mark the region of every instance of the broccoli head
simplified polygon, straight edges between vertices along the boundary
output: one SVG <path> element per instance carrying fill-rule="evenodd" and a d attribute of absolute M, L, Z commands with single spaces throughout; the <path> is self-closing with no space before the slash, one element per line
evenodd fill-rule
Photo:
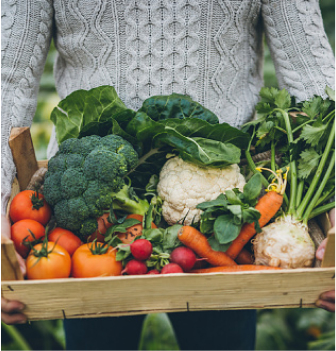
<path fill-rule="evenodd" d="M 58 226 L 68 229 L 83 237 L 92 234 L 97 228 L 97 220 L 105 211 L 110 209 L 114 199 L 117 199 L 118 209 L 122 209 L 125 203 L 125 211 L 142 214 L 146 212 L 149 206 L 147 200 L 142 200 L 133 195 L 129 184 L 125 183 L 124 179 L 129 171 L 137 166 L 138 160 L 138 155 L 129 142 L 116 135 L 109 135 L 104 137 L 94 136 L 89 136 L 79 139 L 71 138 L 62 142 L 57 153 L 48 163 L 48 171 L 45 176 L 44 189 L 44 195 L 47 202 L 53 206 L 55 218 Z"/>

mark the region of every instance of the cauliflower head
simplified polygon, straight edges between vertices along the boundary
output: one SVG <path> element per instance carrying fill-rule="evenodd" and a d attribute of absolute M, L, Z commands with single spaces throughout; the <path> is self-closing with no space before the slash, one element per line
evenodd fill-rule
<path fill-rule="evenodd" d="M 97 218 L 102 215 L 103 211 L 110 208 L 115 193 L 126 187 L 124 177 L 130 169 L 134 168 L 138 162 L 138 156 L 132 145 L 121 137 L 116 135 L 110 135 L 103 137 L 93 135 L 78 139 L 74 138 L 68 139 L 61 143 L 58 151 L 55 156 L 50 159 L 44 183 L 44 195 L 47 202 L 53 206 L 55 218 L 58 226 L 62 227 L 84 236 L 92 234 L 97 228 Z"/>
<path fill-rule="evenodd" d="M 222 193 L 229 189 L 238 188 L 241 192 L 245 184 L 245 180 L 237 164 L 231 165 L 225 168 L 202 168 L 189 162 L 183 160 L 179 157 L 173 157 L 167 161 L 161 170 L 157 187 L 158 194 L 163 201 L 162 214 L 166 222 L 170 225 L 180 222 L 185 218 L 184 224 L 189 225 L 193 222 L 199 222 L 202 211 L 195 207 L 200 203 L 216 199 Z"/>

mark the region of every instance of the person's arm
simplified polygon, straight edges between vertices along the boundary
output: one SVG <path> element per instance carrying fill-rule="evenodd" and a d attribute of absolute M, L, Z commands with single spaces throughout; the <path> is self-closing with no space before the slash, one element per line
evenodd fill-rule
<path fill-rule="evenodd" d="M 16 1 L 4 1 L 1 5 L 1 47 L 2 68 L 1 87 L 1 213 L 2 235 L 10 237 L 10 225 L 6 216 L 6 209 L 11 191 L 11 187 L 15 174 L 15 167 L 8 143 L 11 129 L 15 127 L 31 126 L 36 107 L 40 79 L 42 75 L 52 36 L 53 14 L 52 0 L 31 1 L 23 0 Z M 22 323 L 26 321 L 26 317 L 21 312 L 24 305 L 18 301 L 11 301 L 1 298 L 1 320 L 8 324 Z M 25 274 L 25 267 L 23 259 L 18 257 L 21 268 Z"/>
<path fill-rule="evenodd" d="M 1 55 L 2 60 L 1 89 L 1 211 L 2 216 L 6 213 L 6 207 L 8 202 L 15 173 L 15 168 L 8 142 L 11 129 L 17 127 L 31 126 L 32 121 L 35 113 L 40 80 L 44 67 L 52 36 L 53 14 L 52 0 L 30 1 L 21 0 L 17 1 L 6 1 L 2 3 L 1 12 Z"/>
<path fill-rule="evenodd" d="M 300 1 L 302 0 L 262 0 L 262 14 L 266 39 L 274 64 L 280 89 L 286 88 L 292 96 L 294 96 L 300 101 L 306 100 L 316 94 L 321 96 L 326 97 L 325 88 L 328 86 L 334 89 L 335 85 L 335 77 L 334 56 L 323 26 L 323 22 L 318 0 Z"/>

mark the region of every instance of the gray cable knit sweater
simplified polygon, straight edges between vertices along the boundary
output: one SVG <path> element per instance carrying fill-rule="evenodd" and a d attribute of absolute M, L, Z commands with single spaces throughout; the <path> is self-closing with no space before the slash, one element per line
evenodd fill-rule
<path fill-rule="evenodd" d="M 54 36 L 58 54 L 54 70 L 57 90 L 61 99 L 79 88 L 87 89 L 106 84 L 113 85 L 124 103 L 131 108 L 139 108 L 143 100 L 152 95 L 176 93 L 187 94 L 217 114 L 221 120 L 238 127 L 252 116 L 254 107 L 258 100 L 258 93 L 263 84 L 263 33 L 265 33 L 275 66 L 280 87 L 288 89 L 291 94 L 302 100 L 317 94 L 323 95 L 326 84 L 334 88 L 334 58 L 324 30 L 318 0 L 97 0 L 2 0 L 2 98 L 1 161 L 2 213 L 5 212 L 15 171 L 8 143 L 11 128 L 15 126 L 30 126 L 35 112 L 38 89 L 51 39 Z M 53 134 L 47 155 L 53 155 L 57 148 Z"/>

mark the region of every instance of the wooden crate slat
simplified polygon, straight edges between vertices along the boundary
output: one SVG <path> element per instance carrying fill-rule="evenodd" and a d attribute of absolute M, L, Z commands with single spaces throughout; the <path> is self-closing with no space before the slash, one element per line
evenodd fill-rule
<path fill-rule="evenodd" d="M 112 316 L 161 312 L 170 312 L 225 309 L 313 307 L 320 293 L 334 288 L 334 268 L 313 268 L 309 269 L 286 270 L 274 272 L 254 272 L 195 274 L 179 274 L 167 276 L 151 276 L 133 277 L 129 276 L 105 278 L 77 279 L 76 278 L 40 281 L 12 281 L 2 282 L 2 295 L 7 298 L 20 300 L 27 305 L 25 313 L 30 320 L 107 316 Z"/>
<path fill-rule="evenodd" d="M 17 177 L 21 190 L 24 190 L 28 185 L 31 178 L 38 168 L 38 165 L 36 160 L 35 153 L 32 141 L 29 127 L 24 127 L 20 128 L 13 128 L 9 140 L 9 145 L 11 149 L 15 166 L 16 165 Z"/>
<path fill-rule="evenodd" d="M 328 233 L 327 239 L 327 243 L 324 255 L 321 266 L 324 267 L 334 267 L 335 265 L 335 228 L 331 228 Z"/>
<path fill-rule="evenodd" d="M 1 236 L 1 280 L 22 280 L 23 276 L 16 256 L 13 242 L 9 239 L 4 236 Z"/>

